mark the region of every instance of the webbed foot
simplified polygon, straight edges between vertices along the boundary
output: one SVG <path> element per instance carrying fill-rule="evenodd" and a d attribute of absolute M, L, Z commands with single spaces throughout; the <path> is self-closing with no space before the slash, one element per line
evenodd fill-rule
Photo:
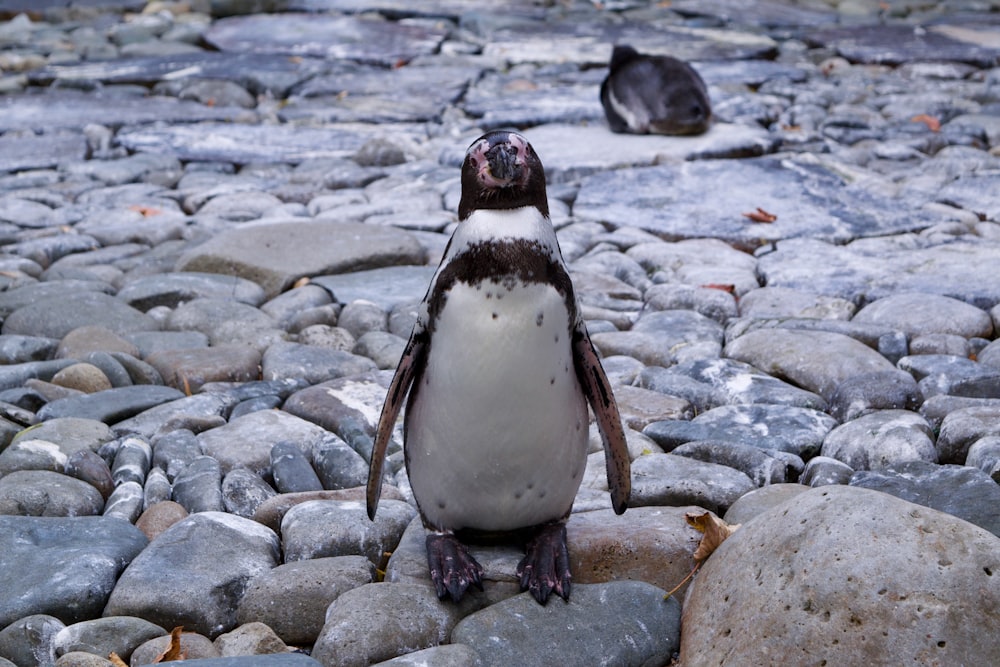
<path fill-rule="evenodd" d="M 539 603 L 544 605 L 553 591 L 568 602 L 571 585 L 571 577 L 565 523 L 560 522 L 544 525 L 527 544 L 525 557 L 518 565 L 517 572 L 522 590 L 528 590 Z"/>
<path fill-rule="evenodd" d="M 455 603 L 460 600 L 470 585 L 475 585 L 481 592 L 483 588 L 482 582 L 483 568 L 468 552 L 468 548 L 451 533 L 436 533 L 427 535 L 426 546 L 430 576 L 435 586 L 438 597 L 443 600 L 449 595 Z"/>

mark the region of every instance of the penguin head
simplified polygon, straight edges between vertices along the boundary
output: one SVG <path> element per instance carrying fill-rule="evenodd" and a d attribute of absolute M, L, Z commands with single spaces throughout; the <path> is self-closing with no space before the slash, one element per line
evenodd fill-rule
<path fill-rule="evenodd" d="M 459 206 L 459 220 L 464 220 L 476 209 L 512 209 L 534 205 L 546 218 L 548 214 L 544 169 L 536 153 L 525 137 L 515 132 L 504 130 L 496 130 L 485 134 L 473 142 L 467 150 L 462 169 L 462 194 Z"/>

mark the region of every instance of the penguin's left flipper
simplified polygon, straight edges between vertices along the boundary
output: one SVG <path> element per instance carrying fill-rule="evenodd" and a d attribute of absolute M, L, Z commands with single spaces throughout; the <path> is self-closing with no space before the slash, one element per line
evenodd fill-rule
<path fill-rule="evenodd" d="M 555 593 L 568 602 L 570 593 L 571 578 L 565 521 L 560 521 L 542 525 L 527 545 L 525 558 L 519 563 L 516 573 L 519 578 L 521 590 L 528 590 L 540 604 L 545 604 L 551 593 Z"/>
<path fill-rule="evenodd" d="M 368 517 L 374 520 L 381 492 L 385 455 L 399 413 L 426 349 L 426 332 L 419 324 L 415 328 L 405 348 L 394 376 L 389 386 L 376 431 L 376 436 L 371 455 L 366 497 Z"/>
<path fill-rule="evenodd" d="M 622 514 L 627 508 L 631 491 L 630 462 L 625 434 L 621 422 L 617 404 L 597 353 L 582 322 L 575 327 L 573 334 L 573 356 L 579 381 L 593 411 L 600 431 L 605 452 L 607 475 L 613 508 L 617 514 Z"/>

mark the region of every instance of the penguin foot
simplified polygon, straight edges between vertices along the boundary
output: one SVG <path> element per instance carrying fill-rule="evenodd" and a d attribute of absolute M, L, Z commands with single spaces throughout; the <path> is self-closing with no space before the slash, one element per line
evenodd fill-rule
<path fill-rule="evenodd" d="M 522 590 L 528 590 L 539 603 L 544 605 L 553 591 L 568 602 L 571 584 L 571 577 L 565 523 L 561 522 L 544 525 L 527 544 L 525 557 L 518 565 L 517 572 Z"/>
<path fill-rule="evenodd" d="M 468 548 L 451 533 L 436 533 L 427 535 L 426 545 L 430 574 L 438 596 L 442 600 L 449 596 L 457 603 L 471 584 L 483 591 L 482 581 L 483 567 L 468 553 Z"/>

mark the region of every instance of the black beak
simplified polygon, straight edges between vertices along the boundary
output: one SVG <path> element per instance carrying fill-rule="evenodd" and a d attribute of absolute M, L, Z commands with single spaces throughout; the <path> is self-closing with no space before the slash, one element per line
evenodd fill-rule
<path fill-rule="evenodd" d="M 491 175 L 496 179 L 502 181 L 514 181 L 520 178 L 522 168 L 517 161 L 517 152 L 516 148 L 506 143 L 491 147 L 486 153 L 486 158 L 488 162 Z"/>

